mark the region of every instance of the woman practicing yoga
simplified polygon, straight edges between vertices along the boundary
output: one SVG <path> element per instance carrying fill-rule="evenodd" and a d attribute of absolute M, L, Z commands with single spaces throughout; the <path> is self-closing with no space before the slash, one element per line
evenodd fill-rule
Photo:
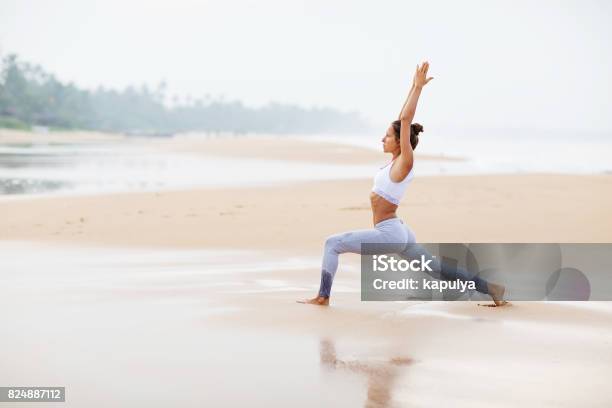
<path fill-rule="evenodd" d="M 338 266 L 339 255 L 343 253 L 360 253 L 362 243 L 379 243 L 398 244 L 398 252 L 405 251 L 406 255 L 413 256 L 415 250 L 420 251 L 419 246 L 406 244 L 416 244 L 415 234 L 396 216 L 396 211 L 406 189 L 413 178 L 413 152 L 419 141 L 418 134 L 424 130 L 419 123 L 412 123 L 416 110 L 418 100 L 423 88 L 434 77 L 427 77 L 429 63 L 425 62 L 416 68 L 411 89 L 397 120 L 391 124 L 382 140 L 384 153 L 391 153 L 393 157 L 391 162 L 379 170 L 374 179 L 374 184 L 370 196 L 374 228 L 347 232 L 330 236 L 325 242 L 319 293 L 314 298 L 297 302 L 318 305 L 328 306 L 332 283 Z M 433 258 L 433 270 L 438 272 L 440 276 L 431 276 L 448 280 L 473 281 L 477 291 L 490 295 L 497 307 L 506 303 L 503 299 L 505 287 L 490 283 L 477 276 L 471 277 L 468 272 L 460 268 L 451 268 Z"/>

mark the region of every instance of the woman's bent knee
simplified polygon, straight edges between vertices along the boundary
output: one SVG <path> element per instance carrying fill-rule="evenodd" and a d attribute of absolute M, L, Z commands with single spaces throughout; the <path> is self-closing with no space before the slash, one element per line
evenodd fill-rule
<path fill-rule="evenodd" d="M 338 248 L 339 244 L 340 244 L 341 238 L 339 234 L 335 234 L 330 236 L 326 238 L 325 244 L 325 248 L 330 250 L 334 250 Z"/>
<path fill-rule="evenodd" d="M 337 253 L 341 253 L 346 252 L 351 250 L 349 242 L 353 242 L 349 238 L 355 233 L 351 232 L 341 233 L 332 235 L 327 238 L 325 242 L 325 249 L 333 251 Z"/>

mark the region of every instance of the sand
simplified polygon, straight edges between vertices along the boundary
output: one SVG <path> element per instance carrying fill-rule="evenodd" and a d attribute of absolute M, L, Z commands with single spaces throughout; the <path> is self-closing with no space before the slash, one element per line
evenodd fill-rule
<path fill-rule="evenodd" d="M 335 164 L 375 164 L 386 158 L 374 149 L 334 142 L 332 137 L 327 141 L 316 142 L 308 141 L 308 136 L 291 136 L 265 135 L 225 137 L 218 137 L 195 134 L 179 134 L 169 139 L 159 139 L 153 144 L 154 148 L 176 152 L 207 155 L 218 157 L 249 158 L 312 162 L 319 162 Z M 415 152 L 417 160 L 434 160 L 461 161 L 466 159 L 460 157 L 441 155 L 428 155 Z M 376 140 L 373 146 L 377 145 Z"/>
<path fill-rule="evenodd" d="M 343 407 L 440 406 L 611 406 L 612 396 L 606 389 L 612 363 L 612 306 L 607 302 L 516 302 L 505 308 L 478 307 L 478 302 L 359 302 L 359 257 L 343 254 L 330 309 L 296 304 L 294 300 L 313 295 L 318 286 L 320 255 L 325 237 L 336 232 L 372 227 L 368 198 L 371 180 L 302 182 L 289 186 L 279 186 L 0 200 L 0 248 L 4 265 L 0 278 L 0 310 L 11 311 L 0 332 L 2 370 L 0 384 L 67 386 L 68 406 L 332 406 Z M 612 175 L 505 175 L 424 177 L 415 179 L 397 214 L 415 230 L 419 242 L 612 242 Z M 185 150 L 191 154 L 234 154 L 244 158 L 261 153 L 248 147 L 274 143 L 273 139 L 252 140 L 237 147 L 236 140 L 197 142 L 198 147 Z M 302 142 L 285 141 L 275 146 L 297 160 L 333 162 L 346 153 L 341 149 L 322 157 L 328 143 L 302 148 Z M 154 147 L 180 152 L 186 142 L 163 142 Z M 353 160 L 370 162 L 370 152 L 356 149 Z"/>
<path fill-rule="evenodd" d="M 208 189 L 45 198 L 37 197 L 0 199 L 0 238 L 6 240 L 93 243 L 123 246 L 202 247 L 278 249 L 294 252 L 317 251 L 327 235 L 346 230 L 373 227 L 368 195 L 373 180 L 350 180 L 304 182 L 278 186 Z M 612 175 L 525 174 L 521 175 L 437 176 L 419 176 L 413 182 L 397 214 L 414 230 L 420 242 L 612 242 Z M 110 140 L 149 150 L 161 150 L 202 156 L 296 160 L 306 162 L 365 164 L 379 164 L 390 157 L 370 149 L 333 143 L 315 143 L 288 137 L 263 136 L 257 137 L 199 137 L 195 135 L 179 135 L 173 138 L 146 139 L 88 132 L 55 132 L 44 134 L 1 130 L 0 142 L 12 143 L 69 141 L 82 143 Z M 454 158 L 417 155 L 417 160 L 459 160 Z"/>
<path fill-rule="evenodd" d="M 123 246 L 160 246 L 164 247 L 281 249 L 293 252 L 310 252 L 319 250 L 327 235 L 347 230 L 369 228 L 373 225 L 368 196 L 371 180 L 300 182 L 289 186 L 121 194 L 0 201 L 2 239 L 10 240 L 42 240 L 52 242 L 96 243 Z M 612 176 L 522 175 L 521 176 L 466 176 L 422 177 L 415 179 L 397 214 L 415 231 L 419 242 L 612 242 L 612 217 L 608 214 L 612 204 Z"/>

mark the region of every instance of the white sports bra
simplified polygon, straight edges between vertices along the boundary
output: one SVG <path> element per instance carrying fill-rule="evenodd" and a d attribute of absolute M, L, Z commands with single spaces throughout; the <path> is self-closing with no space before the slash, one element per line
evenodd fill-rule
<path fill-rule="evenodd" d="M 414 172 L 414 167 L 410 171 L 406 177 L 400 182 L 393 182 L 390 177 L 390 171 L 394 160 L 380 169 L 375 176 L 372 191 L 395 205 L 399 205 L 400 202 L 407 188 L 407 187 L 414 177 L 413 170 Z"/>

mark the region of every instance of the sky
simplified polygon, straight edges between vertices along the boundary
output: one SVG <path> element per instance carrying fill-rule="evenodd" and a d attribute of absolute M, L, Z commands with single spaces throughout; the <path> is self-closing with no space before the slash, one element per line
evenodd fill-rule
<path fill-rule="evenodd" d="M 63 81 L 72 81 L 85 88 L 105 87 L 121 88 L 131 84 L 155 86 L 164 79 L 171 94 L 196 97 L 207 95 L 240 101 L 250 106 L 263 106 L 271 101 L 359 112 L 375 126 L 383 126 L 397 117 L 408 91 L 417 64 L 428 59 L 433 80 L 423 90 L 415 120 L 427 127 L 450 128 L 540 129 L 569 131 L 612 132 L 612 45 L 612 1 L 452 1 L 238 0 L 152 0 L 140 1 L 118 0 L 0 0 L 0 54 L 16 53 L 23 59 L 41 65 Z"/>

